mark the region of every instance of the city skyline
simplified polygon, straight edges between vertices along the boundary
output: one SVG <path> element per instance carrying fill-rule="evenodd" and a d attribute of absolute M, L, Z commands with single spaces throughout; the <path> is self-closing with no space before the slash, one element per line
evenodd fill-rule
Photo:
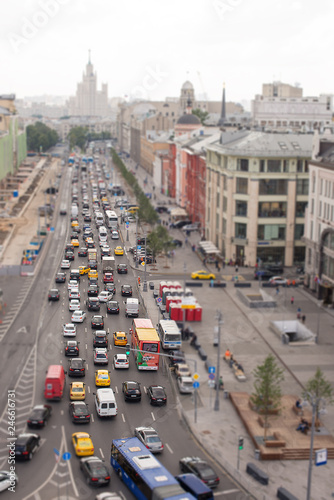
<path fill-rule="evenodd" d="M 332 68 L 328 67 L 326 55 L 334 37 L 330 23 L 334 7 L 328 0 L 321 1 L 322 9 L 316 9 L 310 0 L 278 1 L 272 4 L 269 11 L 264 0 L 255 0 L 247 3 L 243 0 L 185 0 L 181 3 L 174 0 L 159 3 L 149 0 L 139 3 L 133 0 L 120 4 L 107 4 L 101 0 L 92 3 L 87 0 L 14 0 L 2 7 L 3 16 L 0 24 L 2 33 L 0 59 L 3 71 L 0 93 L 15 93 L 18 98 L 41 94 L 73 96 L 88 60 L 88 51 L 91 50 L 91 59 L 98 78 L 98 87 L 107 82 L 110 96 L 162 100 L 168 97 L 179 97 L 181 87 L 185 80 L 192 81 L 197 96 L 207 95 L 209 100 L 221 100 L 223 82 L 226 82 L 227 101 L 251 100 L 262 91 L 262 84 L 278 80 L 294 85 L 298 82 L 307 96 L 332 93 Z"/>

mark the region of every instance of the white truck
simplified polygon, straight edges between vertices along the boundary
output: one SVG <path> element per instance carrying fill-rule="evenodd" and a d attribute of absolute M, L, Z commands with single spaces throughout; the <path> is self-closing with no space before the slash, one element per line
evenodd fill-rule
<path fill-rule="evenodd" d="M 76 204 L 72 204 L 71 209 L 71 216 L 72 218 L 77 217 L 78 217 L 78 205 Z"/>
<path fill-rule="evenodd" d="M 138 298 L 127 298 L 126 304 L 125 315 L 127 317 L 138 317 L 139 315 L 139 302 Z"/>

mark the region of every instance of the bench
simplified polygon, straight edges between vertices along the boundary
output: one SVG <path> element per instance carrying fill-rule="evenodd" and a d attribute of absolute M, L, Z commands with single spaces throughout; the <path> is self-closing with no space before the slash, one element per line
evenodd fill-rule
<path fill-rule="evenodd" d="M 277 432 L 273 432 L 273 437 L 276 439 L 272 440 L 266 440 L 265 442 L 265 446 L 269 448 L 280 447 L 285 447 L 286 443 L 281 437 L 279 433 Z"/>
<path fill-rule="evenodd" d="M 236 369 L 234 372 L 234 374 L 237 379 L 237 380 L 242 381 L 246 381 L 246 377 L 243 371 L 239 369 Z"/>
<path fill-rule="evenodd" d="M 281 500 L 298 500 L 298 498 L 292 494 L 283 487 L 279 487 L 277 490 L 277 495 L 275 496 Z"/>
<path fill-rule="evenodd" d="M 294 404 L 292 408 L 294 412 L 297 416 L 302 416 L 304 415 L 303 410 L 303 408 L 297 408 L 296 404 L 295 406 Z"/>
<path fill-rule="evenodd" d="M 250 475 L 257 481 L 264 485 L 268 485 L 269 479 L 268 475 L 263 471 L 256 465 L 252 463 L 247 463 L 246 470 L 246 472 Z"/>

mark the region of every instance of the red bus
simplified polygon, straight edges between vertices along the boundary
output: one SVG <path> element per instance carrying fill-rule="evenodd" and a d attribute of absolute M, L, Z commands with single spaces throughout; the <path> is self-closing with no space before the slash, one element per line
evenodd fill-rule
<path fill-rule="evenodd" d="M 133 320 L 131 330 L 130 328 L 131 340 L 131 347 L 133 350 L 137 368 L 140 370 L 158 370 L 159 366 L 160 339 L 150 319 L 137 318 Z"/>

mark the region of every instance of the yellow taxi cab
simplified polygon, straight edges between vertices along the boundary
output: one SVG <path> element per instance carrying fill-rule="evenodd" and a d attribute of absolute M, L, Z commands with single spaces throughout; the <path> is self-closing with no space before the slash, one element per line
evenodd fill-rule
<path fill-rule="evenodd" d="M 102 204 L 104 202 L 108 202 L 108 198 L 106 197 L 102 197 L 101 200 Z"/>
<path fill-rule="evenodd" d="M 79 240 L 77 239 L 72 239 L 71 242 L 74 247 L 79 247 Z"/>
<path fill-rule="evenodd" d="M 132 215 L 136 213 L 139 209 L 139 207 L 137 206 L 133 206 L 135 207 L 130 207 L 127 209 L 127 213 L 132 214 Z"/>
<path fill-rule="evenodd" d="M 88 433 L 84 432 L 77 432 L 72 434 L 72 442 L 76 456 L 89 456 L 94 455 L 94 446 L 91 437 Z"/>
<path fill-rule="evenodd" d="M 70 383 L 70 400 L 84 400 L 86 395 L 85 390 L 85 383 L 77 381 Z"/>
<path fill-rule="evenodd" d="M 114 345 L 117 346 L 126 346 L 127 342 L 127 338 L 126 333 L 122 331 L 117 331 L 119 332 L 114 332 L 113 336 L 114 340 Z"/>
<path fill-rule="evenodd" d="M 110 385 L 110 372 L 107 370 L 98 370 L 96 371 L 95 372 L 95 384 L 96 386 L 100 386 L 109 387 Z"/>
<path fill-rule="evenodd" d="M 98 273 L 97 271 L 93 269 L 89 269 L 88 274 L 88 278 L 98 278 Z"/>
<path fill-rule="evenodd" d="M 71 222 L 71 227 L 78 227 L 79 225 L 79 224 L 78 220 L 75 220 Z"/>
<path fill-rule="evenodd" d="M 114 250 L 114 254 L 117 255 L 124 255 L 124 251 L 122 247 L 121 246 L 117 246 Z"/>
<path fill-rule="evenodd" d="M 194 279 L 216 279 L 216 277 L 214 273 L 209 272 L 205 270 L 200 270 L 191 273 L 191 278 Z"/>
<path fill-rule="evenodd" d="M 90 267 L 86 266 L 79 266 L 79 271 L 80 275 L 84 275 L 89 273 L 90 269 Z"/>

